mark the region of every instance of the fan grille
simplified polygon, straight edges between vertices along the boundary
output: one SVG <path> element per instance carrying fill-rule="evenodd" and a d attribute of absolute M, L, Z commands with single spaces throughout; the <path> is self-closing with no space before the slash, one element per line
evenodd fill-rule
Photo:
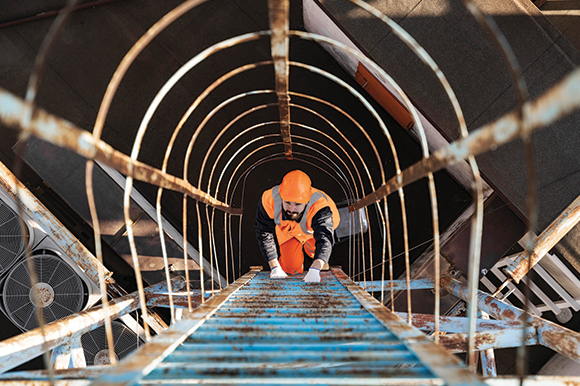
<path fill-rule="evenodd" d="M 24 251 L 24 244 L 22 238 L 22 230 L 18 216 L 7 204 L 0 200 L 0 275 L 6 272 L 18 259 Z M 25 237 L 29 238 L 28 230 L 25 228 Z"/>
<path fill-rule="evenodd" d="M 84 352 L 87 365 L 98 365 L 109 364 L 108 347 L 104 325 L 98 328 L 85 334 L 81 337 L 81 341 Z M 112 321 L 112 325 L 114 348 L 115 353 L 118 359 L 121 359 L 136 349 L 141 342 L 133 331 L 120 322 Z"/>
<path fill-rule="evenodd" d="M 33 289 L 30 283 L 29 272 L 25 259 L 18 263 L 8 274 L 4 284 L 3 299 L 4 307 L 10 319 L 19 327 L 24 330 L 30 330 L 39 326 L 36 316 L 36 307 L 33 301 L 33 291 L 42 296 L 37 303 L 43 307 L 44 317 L 46 324 L 81 311 L 85 301 L 85 291 L 81 279 L 69 265 L 56 256 L 42 254 L 31 257 L 38 277 L 38 285 Z"/>

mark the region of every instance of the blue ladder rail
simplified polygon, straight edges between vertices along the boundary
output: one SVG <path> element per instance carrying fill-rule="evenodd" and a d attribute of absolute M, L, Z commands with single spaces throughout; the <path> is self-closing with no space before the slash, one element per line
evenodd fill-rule
<path fill-rule="evenodd" d="M 251 271 L 127 358 L 120 364 L 97 379 L 93 385 L 162 385 L 208 383 L 213 384 L 310 384 L 367 385 L 382 384 L 395 385 L 484 385 L 477 376 L 469 371 L 452 355 L 431 341 L 422 333 L 389 311 L 352 281 L 339 269 L 321 273 L 321 283 L 303 283 L 303 275 L 272 280 L 267 273 L 252 268 Z"/>

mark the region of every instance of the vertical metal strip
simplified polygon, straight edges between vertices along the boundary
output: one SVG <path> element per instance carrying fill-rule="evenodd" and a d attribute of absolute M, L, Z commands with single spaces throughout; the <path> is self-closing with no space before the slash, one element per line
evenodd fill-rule
<path fill-rule="evenodd" d="M 71 344 L 71 360 L 73 368 L 86 368 L 86 360 L 84 352 L 81 341 L 81 334 L 72 339 Z"/>
<path fill-rule="evenodd" d="M 51 355 L 51 366 L 56 370 L 60 370 L 69 368 L 70 361 L 71 357 L 71 341 L 68 341 L 52 350 Z"/>
<path fill-rule="evenodd" d="M 495 360 L 494 349 L 487 349 L 481 352 L 481 360 L 482 370 L 483 376 L 488 377 L 497 377 L 497 369 Z M 488 314 L 484 312 L 481 312 L 482 319 L 488 320 L 490 319 Z"/>
<path fill-rule="evenodd" d="M 101 300 L 104 310 L 108 313 L 109 302 L 107 288 L 107 282 L 104 270 L 102 250 L 100 224 L 94 195 L 93 180 L 93 176 L 94 162 L 90 161 L 85 163 L 85 183 L 87 199 L 93 228 L 96 257 L 100 264 L 98 266 L 98 282 L 101 295 Z M 114 346 L 111 319 L 105 319 L 105 331 L 109 354 L 109 360 L 112 365 L 116 365 L 117 361 L 114 352 Z"/>
<path fill-rule="evenodd" d="M 276 91 L 278 99 L 279 111 L 280 115 L 281 135 L 284 143 L 285 155 L 288 159 L 292 159 L 292 145 L 290 131 L 290 109 L 289 105 L 290 99 L 288 92 L 289 64 L 288 65 L 289 43 L 288 31 L 289 29 L 289 0 L 268 0 L 269 15 L 271 34 L 271 52 L 274 64 L 275 73 Z"/>

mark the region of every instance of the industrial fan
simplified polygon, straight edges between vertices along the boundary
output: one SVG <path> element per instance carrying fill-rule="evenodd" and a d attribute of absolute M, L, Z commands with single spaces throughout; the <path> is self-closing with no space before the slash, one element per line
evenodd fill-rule
<path fill-rule="evenodd" d="M 109 352 L 105 330 L 105 326 L 102 326 L 81 336 L 81 341 L 84 352 L 87 365 L 106 365 L 110 364 Z M 112 321 L 112 330 L 113 334 L 114 350 L 117 360 L 121 359 L 136 349 L 142 342 L 133 331 L 122 323 L 117 321 Z"/>
<path fill-rule="evenodd" d="M 70 265 L 48 250 L 39 250 L 31 257 L 39 282 L 32 287 L 27 264 L 25 259 L 16 264 L 8 273 L 4 281 L 2 298 L 4 310 L 13 323 L 24 331 L 30 330 L 39 326 L 36 314 L 36 308 L 41 306 L 44 316 L 44 321 L 48 323 L 81 311 L 85 305 L 88 295 L 86 287 L 78 275 Z"/>
<path fill-rule="evenodd" d="M 23 254 L 25 247 L 22 236 L 22 230 L 18 216 L 4 201 L 0 200 L 0 276 L 10 269 Z M 25 226 L 24 231 L 25 239 L 28 239 L 30 234 L 29 230 Z"/>

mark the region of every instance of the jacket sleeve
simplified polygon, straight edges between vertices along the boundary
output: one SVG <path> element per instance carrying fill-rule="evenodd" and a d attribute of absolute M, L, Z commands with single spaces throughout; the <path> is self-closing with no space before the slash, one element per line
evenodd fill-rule
<path fill-rule="evenodd" d="M 314 233 L 315 245 L 316 246 L 314 259 L 321 259 L 327 263 L 328 263 L 332 250 L 334 242 L 334 231 L 332 213 L 331 209 L 328 207 L 324 207 L 315 214 L 312 219 L 311 226 Z"/>
<path fill-rule="evenodd" d="M 273 219 L 268 216 L 260 199 L 256 213 L 255 234 L 263 257 L 268 261 L 278 258 L 275 235 L 275 223 Z"/>

